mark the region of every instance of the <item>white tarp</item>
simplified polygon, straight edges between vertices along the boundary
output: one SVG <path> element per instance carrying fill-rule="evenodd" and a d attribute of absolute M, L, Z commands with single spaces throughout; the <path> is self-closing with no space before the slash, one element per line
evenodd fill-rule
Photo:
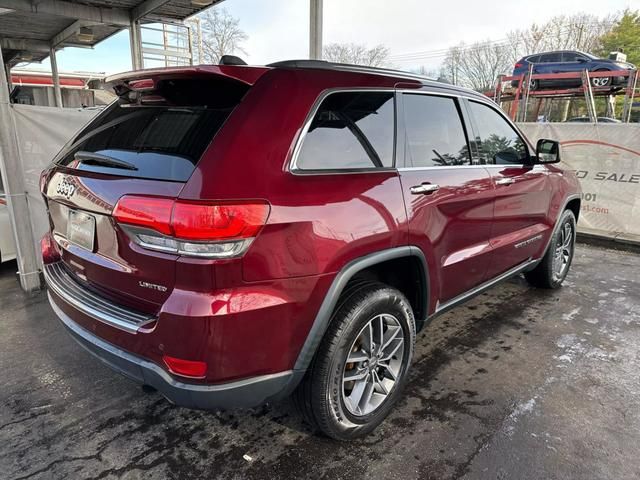
<path fill-rule="evenodd" d="M 32 227 L 38 251 L 40 250 L 39 241 L 48 229 L 49 225 L 42 197 L 39 190 L 39 177 L 42 170 L 47 166 L 62 147 L 88 122 L 101 110 L 97 109 L 78 109 L 45 107 L 15 104 L 13 108 L 20 153 L 28 199 Z"/>
<path fill-rule="evenodd" d="M 564 167 L 575 171 L 580 181 L 583 192 L 582 209 L 578 226 L 580 232 L 628 241 L 640 242 L 640 124 L 591 124 L 569 123 L 522 123 L 518 125 L 533 143 L 542 138 L 558 140 L 562 146 L 562 162 Z"/>

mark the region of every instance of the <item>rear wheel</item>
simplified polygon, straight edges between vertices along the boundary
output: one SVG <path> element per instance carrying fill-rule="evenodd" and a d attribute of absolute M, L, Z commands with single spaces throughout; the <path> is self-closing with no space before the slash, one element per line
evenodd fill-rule
<path fill-rule="evenodd" d="M 574 253 L 576 233 L 576 221 L 573 212 L 569 210 L 565 210 L 562 214 L 558 228 L 554 233 L 547 251 L 541 262 L 537 265 L 535 269 L 525 273 L 525 277 L 529 283 L 536 287 L 554 289 L 559 288 L 564 280 L 570 268 Z"/>
<path fill-rule="evenodd" d="M 338 307 L 309 370 L 294 395 L 305 416 L 326 435 L 339 440 L 348 440 L 365 435 L 374 429 L 383 421 L 397 401 L 405 384 L 415 341 L 415 322 L 409 302 L 399 291 L 379 283 L 369 283 L 359 289 Z"/>
<path fill-rule="evenodd" d="M 529 89 L 530 91 L 534 91 L 539 89 L 539 81 L 536 79 L 530 79 L 529 82 Z"/>

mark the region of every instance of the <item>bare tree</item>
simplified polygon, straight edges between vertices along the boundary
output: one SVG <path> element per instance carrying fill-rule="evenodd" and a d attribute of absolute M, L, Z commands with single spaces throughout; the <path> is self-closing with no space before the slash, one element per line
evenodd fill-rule
<path fill-rule="evenodd" d="M 240 28 L 238 19 L 229 14 L 225 8 L 214 7 L 205 11 L 198 16 L 201 22 L 203 58 L 206 63 L 217 64 L 222 56 L 228 54 L 233 54 L 246 53 L 242 45 L 248 38 L 247 34 Z"/>
<path fill-rule="evenodd" d="M 454 46 L 449 49 L 441 68 L 440 76 L 446 79 L 450 83 L 456 85 L 460 85 L 462 51 L 460 46 Z"/>
<path fill-rule="evenodd" d="M 323 52 L 323 59 L 333 62 L 378 67 L 386 65 L 388 61 L 389 53 L 388 48 L 383 45 L 378 45 L 372 48 L 367 48 L 365 45 L 352 43 L 332 43 L 325 45 Z"/>
<path fill-rule="evenodd" d="M 514 61 L 524 56 L 545 51 L 562 50 L 579 50 L 587 52 L 594 52 L 599 49 L 602 36 L 611 30 L 615 22 L 615 16 L 611 15 L 601 18 L 590 14 L 581 13 L 573 15 L 561 15 L 553 17 L 547 22 L 541 25 L 533 24 L 527 29 L 510 32 L 507 36 L 511 54 L 511 59 Z"/>
<path fill-rule="evenodd" d="M 565 49 L 570 50 L 597 51 L 603 34 L 611 29 L 615 19 L 612 15 L 602 18 L 591 15 L 582 13 L 574 15 L 559 15 L 540 25 L 532 24 L 529 28 L 510 32 L 505 41 L 494 42 L 490 41 L 482 42 L 467 46 L 463 43 L 450 48 L 441 67 L 443 75 L 452 83 L 469 87 L 478 90 L 487 90 L 494 87 L 498 75 L 510 72 L 515 61 L 524 56 L 545 51 Z"/>
<path fill-rule="evenodd" d="M 477 43 L 467 46 L 463 43 L 449 49 L 442 66 L 442 75 L 451 83 L 468 87 L 480 91 L 490 90 L 495 85 L 496 77 L 509 69 L 511 62 L 508 49 L 502 44 L 487 41 Z"/>

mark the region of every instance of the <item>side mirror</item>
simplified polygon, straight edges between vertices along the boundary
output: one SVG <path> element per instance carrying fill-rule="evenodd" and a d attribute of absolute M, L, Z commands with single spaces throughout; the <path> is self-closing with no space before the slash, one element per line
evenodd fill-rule
<path fill-rule="evenodd" d="M 560 162 L 561 158 L 560 153 L 560 143 L 554 140 L 543 139 L 539 139 L 537 142 L 536 149 L 537 163 L 546 164 L 552 163 L 556 163 Z"/>
<path fill-rule="evenodd" d="M 578 57 L 577 60 L 579 63 L 586 63 L 587 61 L 588 60 L 583 57 Z"/>

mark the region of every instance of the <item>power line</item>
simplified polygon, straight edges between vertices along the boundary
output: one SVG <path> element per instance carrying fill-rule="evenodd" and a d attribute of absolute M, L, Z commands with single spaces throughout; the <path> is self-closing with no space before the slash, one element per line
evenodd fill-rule
<path fill-rule="evenodd" d="M 444 57 L 456 46 L 447 48 L 414 52 L 392 55 L 388 58 L 392 61 L 406 62 L 430 59 Z M 507 38 L 495 40 L 491 40 L 467 46 L 456 47 L 459 52 L 465 52 L 482 49 L 488 46 L 499 47 L 512 45 L 512 42 Z M 556 36 L 567 36 L 575 31 L 578 26 L 582 28 L 593 25 L 604 26 L 612 26 L 616 22 L 607 22 L 595 21 L 581 24 L 573 24 L 557 32 L 552 32 L 551 35 Z"/>

